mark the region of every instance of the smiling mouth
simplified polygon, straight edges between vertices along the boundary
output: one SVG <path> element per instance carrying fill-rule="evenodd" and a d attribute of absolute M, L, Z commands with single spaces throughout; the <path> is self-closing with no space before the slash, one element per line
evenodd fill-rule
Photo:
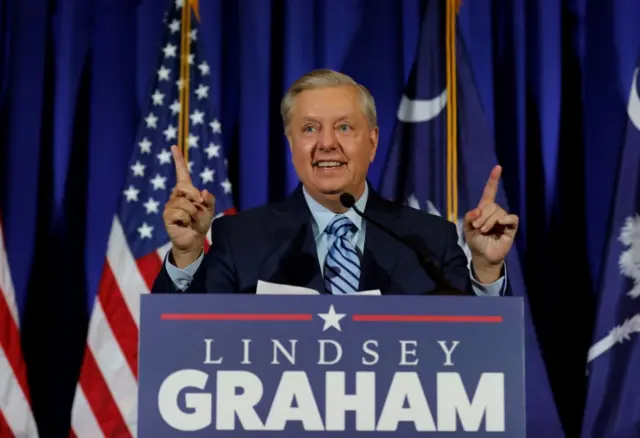
<path fill-rule="evenodd" d="M 333 169 L 341 167 L 346 165 L 346 163 L 338 161 L 320 161 L 313 163 L 313 166 L 316 167 L 323 169 Z"/>

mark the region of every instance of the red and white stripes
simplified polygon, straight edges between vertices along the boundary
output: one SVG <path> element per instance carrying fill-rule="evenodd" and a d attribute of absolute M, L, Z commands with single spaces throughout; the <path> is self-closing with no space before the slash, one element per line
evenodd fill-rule
<path fill-rule="evenodd" d="M 2 224 L 0 221 L 0 437 L 23 437 L 38 438 L 38 433 L 30 402 L 26 370 L 21 348 L 20 327 L 15 295 L 6 252 Z"/>
<path fill-rule="evenodd" d="M 141 294 L 149 293 L 167 252 L 172 247 L 170 243 L 136 261 L 133 256 L 127 243 L 121 223 L 116 217 L 112 224 L 103 272 L 90 321 L 84 358 L 72 411 L 72 435 L 81 438 L 120 437 L 137 437 L 138 345 Z"/>

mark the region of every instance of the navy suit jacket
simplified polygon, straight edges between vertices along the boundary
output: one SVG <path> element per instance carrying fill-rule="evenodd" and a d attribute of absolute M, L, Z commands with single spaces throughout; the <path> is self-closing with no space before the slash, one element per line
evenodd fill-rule
<path fill-rule="evenodd" d="M 324 286 L 312 230 L 312 217 L 300 186 L 283 201 L 244 211 L 232 216 L 224 216 L 213 221 L 211 231 L 212 244 L 185 293 L 255 293 L 258 280 L 307 287 L 324 293 Z M 451 285 L 469 295 L 475 295 L 472 288 L 466 256 L 458 244 L 456 227 L 444 219 L 383 198 L 370 188 L 365 213 L 421 247 L 430 254 L 439 265 Z M 373 224 L 368 223 L 362 260 L 359 290 L 379 289 L 382 294 L 434 294 L 435 283 L 423 270 L 414 252 L 388 235 Z M 163 266 L 152 288 L 152 293 L 173 293 L 178 291 Z"/>

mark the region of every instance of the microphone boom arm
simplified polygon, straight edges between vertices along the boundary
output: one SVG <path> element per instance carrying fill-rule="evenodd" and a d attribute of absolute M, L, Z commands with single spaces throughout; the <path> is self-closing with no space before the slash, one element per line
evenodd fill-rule
<path fill-rule="evenodd" d="M 404 244 L 413 251 L 416 255 L 420 264 L 427 274 L 433 279 L 436 284 L 438 293 L 442 295 L 468 295 L 457 289 L 450 284 L 444 276 L 440 268 L 430 256 L 425 253 L 423 249 L 419 248 L 414 244 L 396 233 L 392 230 L 360 211 L 355 205 L 355 199 L 350 193 L 343 193 L 340 197 L 340 201 L 343 206 L 347 208 L 352 208 L 356 213 L 367 221 L 372 223 L 396 240 Z"/>

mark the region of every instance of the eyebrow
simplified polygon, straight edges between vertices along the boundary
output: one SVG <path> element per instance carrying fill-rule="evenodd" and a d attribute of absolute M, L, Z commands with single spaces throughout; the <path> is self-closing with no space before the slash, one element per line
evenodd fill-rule
<path fill-rule="evenodd" d="M 303 122 L 312 122 L 319 123 L 320 121 L 319 119 L 312 117 L 307 116 L 303 117 Z M 336 123 L 351 119 L 351 117 L 346 115 L 344 115 L 336 119 Z"/>

